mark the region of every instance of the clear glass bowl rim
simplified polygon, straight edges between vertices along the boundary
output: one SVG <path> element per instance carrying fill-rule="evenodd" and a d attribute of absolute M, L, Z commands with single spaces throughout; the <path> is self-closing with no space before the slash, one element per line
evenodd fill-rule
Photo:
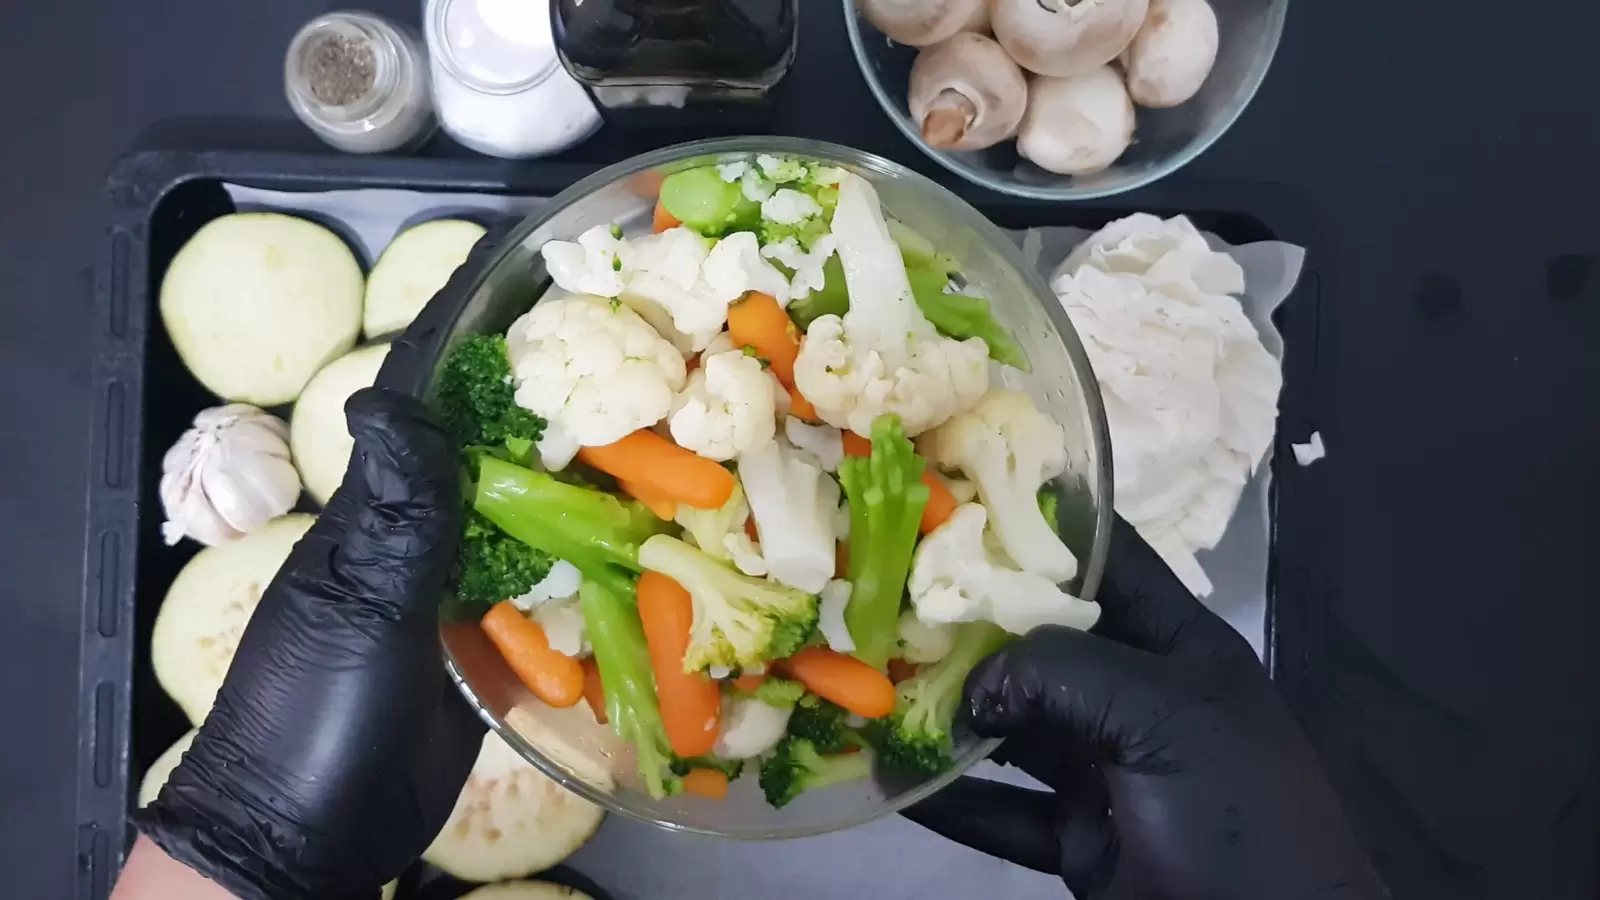
<path fill-rule="evenodd" d="M 1183 168 L 1211 148 L 1233 125 L 1253 101 L 1276 55 L 1286 20 L 1289 0 L 1272 0 L 1266 34 L 1265 52 L 1259 52 L 1234 104 L 1206 127 L 1208 131 L 1183 150 L 1138 176 L 1119 184 L 1092 188 L 1022 184 L 999 179 L 986 169 L 969 165 L 953 155 L 928 146 L 900 108 L 901 104 L 888 94 L 866 54 L 861 17 L 856 7 L 859 0 L 841 0 L 851 49 L 858 67 L 872 94 L 886 116 L 904 136 L 926 156 L 953 173 L 973 183 L 1001 193 L 1030 199 L 1052 201 L 1081 201 L 1111 197 L 1147 186 Z"/>
<path fill-rule="evenodd" d="M 774 153 L 828 161 L 907 181 L 939 200 L 963 227 L 973 230 L 1009 265 L 1018 271 L 1045 309 L 1080 386 L 1097 385 L 1088 356 L 1065 313 L 1040 274 L 1030 266 L 1006 234 L 965 201 L 932 180 L 885 158 L 844 146 L 807 139 L 771 136 L 746 136 L 695 141 L 665 147 L 618 162 L 571 185 L 518 224 L 469 283 L 464 296 L 472 297 L 494 270 L 508 261 L 530 236 L 558 214 L 596 192 L 640 172 L 692 159 L 725 154 Z M 870 807 L 831 822 L 731 832 L 655 817 L 621 803 L 611 794 L 569 774 L 486 706 L 467 680 L 447 642 L 442 647 L 449 676 L 482 720 L 531 764 L 569 790 L 610 812 L 672 831 L 743 840 L 779 840 L 813 836 L 855 827 L 900 811 L 950 784 L 1002 744 L 998 738 L 980 741 L 949 770 Z M 1091 601 L 1097 594 L 1106 562 L 1113 514 L 1113 482 L 1110 436 L 1100 392 L 1084 389 L 1081 398 L 1089 423 L 1088 433 L 1098 466 L 1088 475 L 1099 482 L 1094 544 L 1084 563 L 1081 596 Z"/>

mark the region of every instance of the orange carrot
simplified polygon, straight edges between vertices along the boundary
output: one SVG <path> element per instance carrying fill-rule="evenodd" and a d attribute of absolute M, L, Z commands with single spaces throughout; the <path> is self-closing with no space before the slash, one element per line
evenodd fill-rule
<path fill-rule="evenodd" d="M 759 544 L 760 540 L 758 527 L 753 516 L 747 517 L 743 527 L 746 535 L 751 541 Z"/>
<path fill-rule="evenodd" d="M 929 489 L 929 498 L 924 508 L 918 532 L 925 535 L 931 532 L 948 520 L 959 505 L 948 487 L 930 466 L 925 466 L 921 480 Z M 863 458 L 870 455 L 871 445 L 868 439 L 847 430 L 843 434 L 843 444 L 846 455 Z"/>
<path fill-rule="evenodd" d="M 481 627 L 518 677 L 536 697 L 553 707 L 569 707 L 575 705 L 584 692 L 584 678 L 581 664 L 575 659 L 552 649 L 542 627 L 524 616 L 510 601 L 500 601 L 482 618 Z"/>
<path fill-rule="evenodd" d="M 648 485 L 641 485 L 635 482 L 619 479 L 619 486 L 623 492 L 644 504 L 648 508 L 659 518 L 669 522 L 675 518 L 678 502 L 661 494 Z"/>
<path fill-rule="evenodd" d="M 765 674 L 744 674 L 733 680 L 732 683 L 735 689 L 743 693 L 753 693 L 763 684 L 766 679 Z"/>
<path fill-rule="evenodd" d="M 724 772 L 713 769 L 696 768 L 689 771 L 682 781 L 683 789 L 688 793 L 713 799 L 724 799 L 728 795 L 729 779 Z"/>
<path fill-rule="evenodd" d="M 805 421 L 815 424 L 822 422 L 813 404 L 800 393 L 797 387 L 788 387 L 790 401 L 789 414 Z"/>
<path fill-rule="evenodd" d="M 914 676 L 919 671 L 917 664 L 910 663 L 902 659 L 889 659 L 887 667 L 887 673 L 891 682 L 898 684 Z"/>
<path fill-rule="evenodd" d="M 597 662 L 592 656 L 581 661 L 584 679 L 583 696 L 588 703 L 598 724 L 607 724 L 606 698 Z"/>
<path fill-rule="evenodd" d="M 703 672 L 686 673 L 682 663 L 689 643 L 693 616 L 692 600 L 688 592 L 672 578 L 653 571 L 645 571 L 638 581 L 637 603 L 645 634 L 665 728 L 673 753 L 688 758 L 710 753 L 719 734 L 721 699 L 718 685 Z"/>
<path fill-rule="evenodd" d="M 835 577 L 841 579 L 848 578 L 849 548 L 848 542 L 841 541 L 836 543 L 836 556 Z"/>
<path fill-rule="evenodd" d="M 786 670 L 813 693 L 865 718 L 874 719 L 890 715 L 896 703 L 896 688 L 885 674 L 854 658 L 823 647 L 812 647 L 801 650 L 785 661 Z"/>
<path fill-rule="evenodd" d="M 703 509 L 717 509 L 728 500 L 736 485 L 734 476 L 719 464 L 695 454 L 648 430 L 639 430 L 610 445 L 582 448 L 577 455 L 580 461 L 660 497 Z"/>
<path fill-rule="evenodd" d="M 683 223 L 668 212 L 662 203 L 658 199 L 653 216 L 652 232 L 659 233 L 679 226 Z"/>
<path fill-rule="evenodd" d="M 753 348 L 758 355 L 769 363 L 771 371 L 786 388 L 794 388 L 794 365 L 800 349 L 799 330 L 775 298 L 769 295 L 751 291 L 731 306 L 728 313 L 729 332 L 735 346 Z"/>

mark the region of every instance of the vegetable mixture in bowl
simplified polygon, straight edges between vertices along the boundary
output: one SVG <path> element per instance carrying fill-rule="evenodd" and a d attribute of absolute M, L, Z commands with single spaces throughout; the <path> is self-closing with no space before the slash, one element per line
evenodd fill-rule
<path fill-rule="evenodd" d="M 963 733 L 956 718 L 966 673 L 1013 637 L 1045 624 L 1091 627 L 1112 506 L 1105 420 L 1083 350 L 1047 289 L 998 228 L 936 185 L 884 160 L 821 143 L 754 137 L 669 148 L 611 168 L 576 185 L 516 229 L 479 271 L 459 274 L 396 346 L 381 382 L 427 395 L 462 446 L 470 509 L 442 631 L 452 675 L 496 730 L 548 774 L 600 805 L 659 825 L 735 837 L 787 837 L 838 829 L 899 809 L 943 785 L 993 748 Z"/>

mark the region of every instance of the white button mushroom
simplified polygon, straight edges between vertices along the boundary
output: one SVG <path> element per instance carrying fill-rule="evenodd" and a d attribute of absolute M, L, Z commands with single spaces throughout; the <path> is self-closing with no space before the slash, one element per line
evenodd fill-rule
<path fill-rule="evenodd" d="M 919 53 L 909 76 L 908 103 L 911 117 L 919 123 L 923 137 L 931 147 L 950 150 L 981 150 L 1014 135 L 1027 105 L 1027 83 L 1021 71 L 997 42 L 977 33 L 960 33 Z"/>
<path fill-rule="evenodd" d="M 1085 74 L 1067 78 L 1037 76 L 1030 81 L 1027 109 L 1019 129 L 1017 147 L 1020 155 L 1048 171 L 1069 175 L 1089 175 L 1107 169 L 1132 143 L 1135 119 L 1135 110 L 1119 74 L 1109 66 L 1102 66 Z"/>
<path fill-rule="evenodd" d="M 1146 16 L 1149 0 L 992 0 L 990 8 L 991 26 L 998 41 L 1019 65 L 1037 74 L 1064 77 L 1084 74 L 1114 60 L 1133 40 Z"/>
<path fill-rule="evenodd" d="M 1150 0 L 1149 14 L 1134 40 L 1122 54 L 1122 63 L 1127 75 L 1127 89 L 1134 102 L 1146 108 L 1167 108 L 1183 104 L 1198 92 L 1214 66 L 1219 48 L 1219 29 L 1215 12 L 1206 0 Z"/>
<path fill-rule="evenodd" d="M 988 25 L 988 0 L 861 0 L 860 8 L 871 24 L 894 41 L 918 47 L 927 46 L 944 40 L 961 31 L 984 31 Z"/>

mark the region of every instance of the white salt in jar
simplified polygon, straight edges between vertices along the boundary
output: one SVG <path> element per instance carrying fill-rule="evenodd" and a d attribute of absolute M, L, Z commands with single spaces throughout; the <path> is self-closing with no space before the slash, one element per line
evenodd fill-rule
<path fill-rule="evenodd" d="M 553 43 L 548 0 L 427 0 L 425 15 L 426 42 L 431 60 L 432 90 L 441 125 L 458 143 L 484 154 L 506 158 L 530 158 L 557 153 L 586 139 L 598 129 L 602 121 L 587 92 L 561 67 Z"/>

